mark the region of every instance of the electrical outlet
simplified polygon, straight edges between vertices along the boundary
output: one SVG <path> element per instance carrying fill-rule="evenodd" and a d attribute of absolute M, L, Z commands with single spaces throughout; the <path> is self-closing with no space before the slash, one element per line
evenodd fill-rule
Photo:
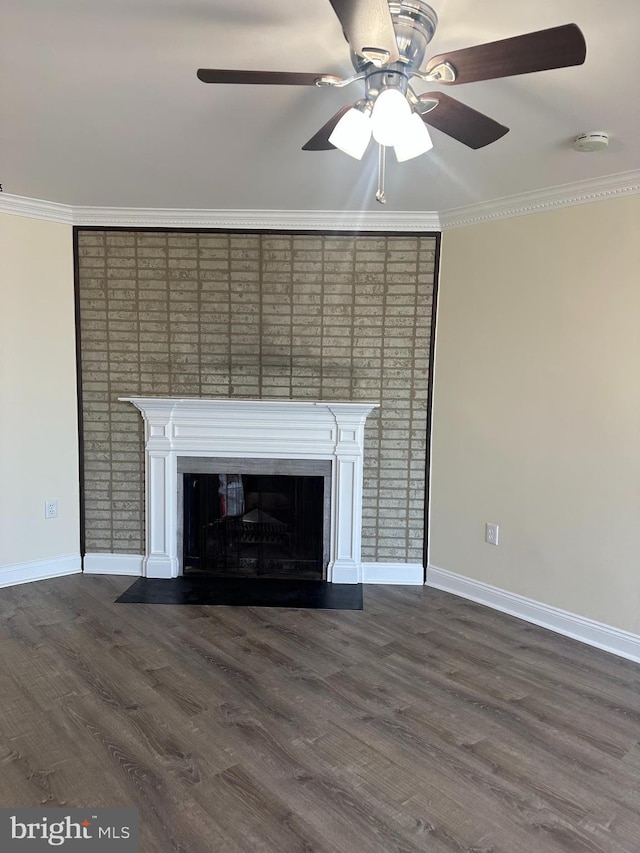
<path fill-rule="evenodd" d="M 58 500 L 45 500 L 45 518 L 49 519 L 58 518 Z"/>
<path fill-rule="evenodd" d="M 485 528 L 485 543 L 498 546 L 499 530 L 499 525 L 496 524 L 486 523 Z"/>

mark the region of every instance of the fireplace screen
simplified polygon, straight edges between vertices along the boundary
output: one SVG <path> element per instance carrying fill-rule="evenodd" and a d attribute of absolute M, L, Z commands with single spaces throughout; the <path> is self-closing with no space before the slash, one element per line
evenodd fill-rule
<path fill-rule="evenodd" d="M 287 475 L 231 473 L 184 473 L 183 494 L 184 513 L 183 524 L 183 571 L 185 575 L 202 574 L 239 577 L 290 577 L 320 579 L 324 576 L 327 550 L 325 536 L 328 501 L 325 492 L 326 477 Z"/>

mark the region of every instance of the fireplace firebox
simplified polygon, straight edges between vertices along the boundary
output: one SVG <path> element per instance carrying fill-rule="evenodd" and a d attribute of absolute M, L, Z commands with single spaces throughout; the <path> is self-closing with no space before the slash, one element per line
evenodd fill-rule
<path fill-rule="evenodd" d="M 224 473 L 195 473 L 183 475 L 184 514 L 183 527 L 183 574 L 225 577 L 256 577 L 318 579 L 324 578 L 328 554 L 326 546 L 325 477 L 320 476 L 249 473 L 229 473 L 226 469 Z"/>

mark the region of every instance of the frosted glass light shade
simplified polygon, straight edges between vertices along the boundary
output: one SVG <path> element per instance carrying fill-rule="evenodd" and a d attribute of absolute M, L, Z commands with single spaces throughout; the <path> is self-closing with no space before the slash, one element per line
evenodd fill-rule
<path fill-rule="evenodd" d="M 410 117 L 411 109 L 403 93 L 397 89 L 389 88 L 382 91 L 376 99 L 371 118 L 374 139 L 380 144 L 390 147 L 396 143 L 400 132 Z"/>
<path fill-rule="evenodd" d="M 402 126 L 394 145 L 396 157 L 398 162 L 403 162 L 425 153 L 433 148 L 433 144 L 426 125 L 418 113 L 412 113 L 409 118 Z"/>
<path fill-rule="evenodd" d="M 371 116 L 353 107 L 341 117 L 329 138 L 329 142 L 340 150 L 356 159 L 361 159 L 369 143 L 372 133 Z"/>

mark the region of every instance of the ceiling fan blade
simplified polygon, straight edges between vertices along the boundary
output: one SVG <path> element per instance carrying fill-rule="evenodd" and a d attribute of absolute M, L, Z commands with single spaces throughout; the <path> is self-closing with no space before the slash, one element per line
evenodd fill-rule
<path fill-rule="evenodd" d="M 426 73 L 432 73 L 440 64 L 448 63 L 455 68 L 456 76 L 448 85 L 491 79 L 583 64 L 586 56 L 586 45 L 583 34 L 575 23 L 561 26 L 455 51 L 433 57 L 426 66 Z M 437 80 L 445 85 L 447 80 Z"/>
<path fill-rule="evenodd" d="M 498 140 L 508 132 L 509 128 L 503 126 L 489 117 L 452 98 L 441 92 L 432 92 L 421 95 L 419 100 L 438 100 L 438 106 L 421 116 L 427 125 L 437 129 L 473 149 L 478 149 Z"/>
<path fill-rule="evenodd" d="M 341 79 L 332 75 L 320 73 L 257 71 L 250 71 L 223 69 L 198 69 L 197 76 L 202 82 L 211 83 L 253 84 L 266 85 L 315 85 L 317 80 L 330 78 L 336 80 Z"/>
<path fill-rule="evenodd" d="M 376 64 L 384 64 L 398 61 L 399 54 L 393 22 L 387 0 L 329 0 L 342 26 L 346 38 L 351 48 L 356 54 L 366 57 Z"/>
<path fill-rule="evenodd" d="M 341 117 L 352 108 L 353 104 L 348 104 L 335 113 L 316 134 L 303 145 L 302 150 L 309 151 L 328 150 L 335 149 L 335 146 L 329 142 L 329 138 Z"/>

